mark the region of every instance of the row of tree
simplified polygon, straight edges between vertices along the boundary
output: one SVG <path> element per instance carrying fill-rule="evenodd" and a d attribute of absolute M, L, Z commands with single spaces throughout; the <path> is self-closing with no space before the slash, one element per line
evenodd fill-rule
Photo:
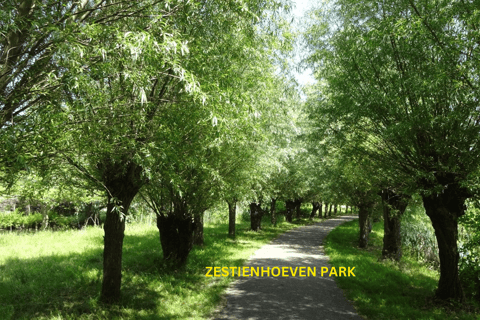
<path fill-rule="evenodd" d="M 290 116 L 287 111 L 296 97 L 296 92 L 289 81 L 276 73 L 277 60 L 292 47 L 288 25 L 283 22 L 282 12 L 289 8 L 280 1 L 202 1 L 164 0 L 122 1 L 2 1 L 0 31 L 0 121 L 1 179 L 8 187 L 26 171 L 42 179 L 44 184 L 68 186 L 106 195 L 107 208 L 105 225 L 104 269 L 101 300 L 112 303 L 120 298 L 122 251 L 126 215 L 133 200 L 139 192 L 157 213 L 164 255 L 182 263 L 192 242 L 179 234 L 184 228 L 190 236 L 195 226 L 197 236 L 201 237 L 202 215 L 218 197 L 233 199 L 259 180 L 252 170 L 269 147 L 269 127 L 276 127 L 271 118 L 284 123 Z"/>
<path fill-rule="evenodd" d="M 285 17 L 289 4 L 280 0 L 144 0 L 135 2 L 99 0 L 89 1 L 11 0 L 0 3 L 0 182 L 5 188 L 29 185 L 84 197 L 97 194 L 107 203 L 101 300 L 108 303 L 119 301 L 122 272 L 122 252 L 126 218 L 134 198 L 141 199 L 155 212 L 164 258 L 178 265 L 184 264 L 194 243 L 203 244 L 203 213 L 221 200 L 229 206 L 229 236 L 235 236 L 236 203 L 248 200 L 252 230 L 260 230 L 262 217 L 267 211 L 276 224 L 276 200 L 285 201 L 287 222 L 300 215 L 301 202 L 312 202 L 312 218 L 328 203 L 344 203 L 358 208 L 360 229 L 359 246 L 367 247 L 372 208 L 382 201 L 385 226 L 383 257 L 401 259 L 400 218 L 412 193 L 420 194 L 439 241 L 441 275 L 436 297 L 463 301 L 464 295 L 458 276 L 457 219 L 464 214 L 464 201 L 476 194 L 480 154 L 477 98 L 478 36 L 479 15 L 472 2 L 372 1 L 339 0 L 312 12 L 313 22 L 304 34 L 310 53 L 308 60 L 319 82 L 306 90 L 308 100 L 303 104 L 293 81 L 282 73 L 296 37 Z"/>
<path fill-rule="evenodd" d="M 477 190 L 480 164 L 479 63 L 479 39 L 480 15 L 476 1 L 425 1 L 409 0 L 361 1 L 337 0 L 311 12 L 311 23 L 304 37 L 310 51 L 308 63 L 314 69 L 318 83 L 309 89 L 308 111 L 314 127 L 310 135 L 315 143 L 312 149 L 325 161 L 322 170 L 332 183 L 329 187 L 346 196 L 352 204 L 359 208 L 360 246 L 366 246 L 368 241 L 368 215 L 380 195 L 384 205 L 385 234 L 384 251 L 395 258 L 400 259 L 400 244 L 398 240 L 401 216 L 411 195 L 416 193 L 420 195 L 435 232 L 438 243 L 440 260 L 440 278 L 436 295 L 440 299 L 465 300 L 458 273 L 459 254 L 457 244 L 459 218 L 465 214 L 465 201 L 478 195 Z"/>
<path fill-rule="evenodd" d="M 31 196 L 38 199 L 55 191 L 58 198 L 91 200 L 92 196 L 103 197 L 106 207 L 103 266 L 102 301 L 109 303 L 119 301 L 122 275 L 122 252 L 126 218 L 134 198 L 143 200 L 155 212 L 164 258 L 178 265 L 185 263 L 193 244 L 203 244 L 203 213 L 219 201 L 228 202 L 230 223 L 229 234 L 235 236 L 236 203 L 249 200 L 252 230 L 260 229 L 265 204 L 269 203 L 272 222 L 276 221 L 275 204 L 277 200 L 287 201 L 287 221 L 299 216 L 301 202 L 312 202 L 316 213 L 321 201 L 338 202 L 334 195 L 322 188 L 315 171 L 318 161 L 309 155 L 304 138 L 306 121 L 297 87 L 282 69 L 292 49 L 295 37 L 286 18 L 289 3 L 278 0 L 194 0 L 90 1 L 11 0 L 0 3 L 0 184 L 15 193 L 35 190 Z"/>

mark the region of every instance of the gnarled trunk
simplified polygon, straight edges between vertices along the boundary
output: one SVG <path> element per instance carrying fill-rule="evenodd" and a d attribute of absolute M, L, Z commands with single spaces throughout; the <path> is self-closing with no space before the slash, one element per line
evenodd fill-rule
<path fill-rule="evenodd" d="M 382 255 L 382 259 L 393 259 L 399 262 L 402 256 L 401 239 L 401 218 L 407 206 L 409 197 L 404 195 L 394 193 L 392 190 L 384 189 L 380 194 L 382 198 L 384 225 L 384 233 Z"/>
<path fill-rule="evenodd" d="M 312 219 L 315 217 L 316 213 L 319 209 L 320 205 L 319 202 L 313 201 L 312 204 L 312 210 L 309 218 Z"/>
<path fill-rule="evenodd" d="M 457 219 L 465 214 L 465 201 L 469 194 L 465 189 L 461 187 L 456 182 L 442 183 L 448 187 L 440 193 L 422 197 L 426 213 L 432 221 L 432 225 L 435 231 L 439 249 L 440 265 L 440 277 L 436 297 L 443 300 L 447 300 L 451 299 L 463 302 L 465 299 L 464 293 L 460 281 L 458 271 L 459 254 L 457 245 L 458 231 Z"/>
<path fill-rule="evenodd" d="M 201 212 L 196 212 L 194 215 L 194 221 L 195 225 L 194 232 L 194 244 L 196 245 L 203 246 L 204 242 L 204 231 L 203 233 L 204 226 L 203 219 L 204 213 L 203 211 Z"/>
<path fill-rule="evenodd" d="M 128 210 L 133 199 L 138 192 L 143 183 L 141 179 L 142 168 L 134 163 L 128 162 L 115 163 L 107 162 L 99 165 L 99 169 L 103 171 L 103 181 L 109 192 L 108 199 L 106 218 L 104 225 L 105 236 L 104 237 L 104 248 L 103 275 L 102 288 L 100 300 L 106 303 L 113 303 L 120 301 L 120 296 L 122 272 L 122 253 L 125 225 L 125 217 L 128 213 Z M 113 198 L 117 199 L 119 203 L 113 203 Z"/>
<path fill-rule="evenodd" d="M 176 213 L 171 213 L 166 215 L 161 215 L 157 214 L 157 228 L 159 229 L 161 246 L 162 246 L 163 255 L 164 259 L 173 263 L 179 266 L 184 265 L 193 246 L 193 236 L 195 228 L 195 224 L 190 215 L 184 215 Z"/>
<path fill-rule="evenodd" d="M 287 200 L 286 203 L 286 216 L 285 214 L 286 221 L 291 223 L 293 220 L 293 213 L 295 209 L 295 202 L 291 200 Z"/>
<path fill-rule="evenodd" d="M 276 200 L 275 198 L 271 198 L 270 211 L 271 220 L 271 224 L 274 226 L 276 226 Z"/>
<path fill-rule="evenodd" d="M 302 199 L 295 199 L 295 205 L 296 219 L 300 219 L 301 217 L 301 207 Z"/>
<path fill-rule="evenodd" d="M 236 201 L 232 200 L 233 201 L 227 201 L 228 205 L 229 215 L 229 228 L 228 235 L 233 238 L 235 237 L 235 233 L 236 215 Z"/>
<path fill-rule="evenodd" d="M 359 247 L 362 248 L 366 248 L 368 244 L 369 234 L 369 220 L 370 208 L 372 207 L 366 204 L 362 204 L 358 206 L 359 208 L 359 225 L 360 229 L 359 242 Z"/>
<path fill-rule="evenodd" d="M 261 204 L 254 202 L 250 204 L 250 210 L 251 224 L 251 228 L 253 231 L 257 231 L 261 229 L 261 222 L 263 214 L 263 212 L 261 208 Z"/>

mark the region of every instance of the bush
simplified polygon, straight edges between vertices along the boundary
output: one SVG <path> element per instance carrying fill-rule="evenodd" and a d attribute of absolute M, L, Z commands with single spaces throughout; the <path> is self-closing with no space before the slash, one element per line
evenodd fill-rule
<path fill-rule="evenodd" d="M 48 215 L 48 223 L 49 227 L 54 227 L 60 229 L 79 228 L 81 225 L 81 221 L 79 221 L 79 219 L 78 215 L 70 216 L 66 216 L 60 215 L 54 211 L 50 211 Z"/>
<path fill-rule="evenodd" d="M 459 253 L 460 257 L 459 266 L 459 272 L 463 287 L 467 296 L 471 296 L 480 302 L 480 210 L 472 206 L 470 206 L 465 215 L 459 219 L 460 230 L 459 235 Z"/>
<path fill-rule="evenodd" d="M 417 196 L 412 198 L 411 202 L 408 205 L 402 218 L 402 226 L 401 231 L 402 241 L 402 245 L 405 251 L 411 254 L 420 260 L 430 264 L 435 268 L 439 268 L 439 261 L 438 246 L 434 231 L 430 220 L 426 214 L 421 199 Z"/>
<path fill-rule="evenodd" d="M 33 214 L 24 216 L 18 209 L 14 211 L 6 213 L 0 213 L 0 229 L 21 229 L 25 228 L 26 229 L 39 227 L 43 221 L 43 217 L 42 214 L 38 213 Z"/>
<path fill-rule="evenodd" d="M 0 228 L 3 229 L 7 229 L 12 228 L 16 229 L 20 224 L 21 226 L 21 216 L 18 212 L 18 210 L 16 210 L 13 212 L 4 213 L 0 214 Z"/>
<path fill-rule="evenodd" d="M 33 229 L 39 228 L 43 221 L 43 217 L 42 214 L 38 213 L 37 213 L 26 216 L 23 216 L 24 224 L 25 228 L 30 229 L 30 228 Z"/>

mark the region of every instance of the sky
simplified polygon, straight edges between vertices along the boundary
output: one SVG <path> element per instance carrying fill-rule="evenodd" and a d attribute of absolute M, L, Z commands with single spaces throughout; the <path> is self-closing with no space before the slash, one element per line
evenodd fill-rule
<path fill-rule="evenodd" d="M 305 12 L 321 0 L 291 0 L 294 5 L 292 12 L 293 17 L 294 15 L 295 23 L 301 21 L 305 14 Z M 312 75 L 310 68 L 300 73 L 295 73 L 295 77 L 300 84 L 303 85 L 315 82 L 315 80 Z M 301 57 L 297 56 L 297 61 Z"/>

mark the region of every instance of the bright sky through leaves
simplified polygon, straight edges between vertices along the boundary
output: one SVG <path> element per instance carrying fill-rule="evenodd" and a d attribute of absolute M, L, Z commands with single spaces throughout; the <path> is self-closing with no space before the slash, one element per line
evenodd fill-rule
<path fill-rule="evenodd" d="M 301 28 L 301 24 L 303 23 L 305 19 L 304 17 L 307 11 L 313 7 L 318 0 L 292 0 L 293 8 L 291 13 L 294 18 L 294 24 L 297 28 Z M 311 69 L 307 69 L 300 72 L 295 72 L 295 77 L 300 84 L 304 85 L 315 82 L 315 80 L 312 74 Z M 297 43 L 297 49 L 296 47 L 297 53 L 295 59 L 297 63 L 300 61 L 302 53 L 301 43 Z"/>

